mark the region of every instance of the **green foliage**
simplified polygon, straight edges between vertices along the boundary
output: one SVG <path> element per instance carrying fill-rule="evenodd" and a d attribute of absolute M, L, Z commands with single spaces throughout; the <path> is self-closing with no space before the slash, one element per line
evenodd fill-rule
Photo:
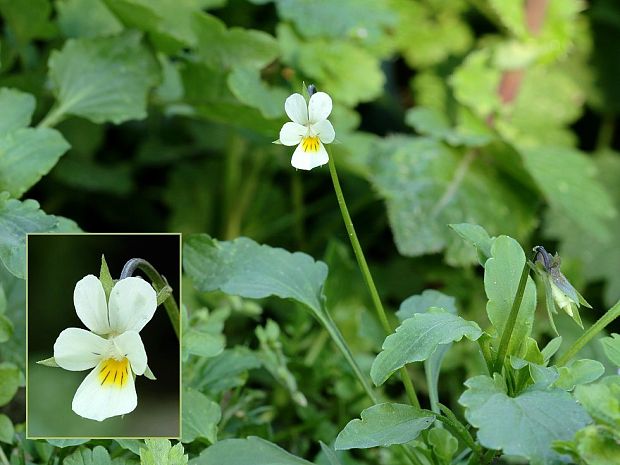
<path fill-rule="evenodd" d="M 184 450 L 182 444 L 178 443 L 172 447 L 171 443 L 166 439 L 145 439 L 145 447 L 140 449 L 140 461 L 141 465 L 187 465 L 188 461 L 188 456 L 184 454 Z"/>
<path fill-rule="evenodd" d="M 195 465 L 206 465 L 212 463 L 217 463 L 223 465 L 241 465 L 251 463 L 257 465 L 267 465 L 276 463 L 280 465 L 308 465 L 310 462 L 297 457 L 289 453 L 272 443 L 258 437 L 251 436 L 245 439 L 229 439 L 217 442 L 216 444 L 202 452 L 193 462 Z"/>
<path fill-rule="evenodd" d="M 612 334 L 611 337 L 602 338 L 600 341 L 603 346 L 605 353 L 612 363 L 620 367 L 620 334 Z"/>
<path fill-rule="evenodd" d="M 221 418 L 221 411 L 219 405 L 214 402 L 198 391 L 188 388 L 183 392 L 184 407 L 182 413 L 183 423 L 182 434 L 182 442 L 191 442 L 198 438 L 205 438 L 214 444 L 217 440 L 217 424 Z"/>
<path fill-rule="evenodd" d="M 335 443 L 336 450 L 359 448 L 367 448 L 379 446 L 388 446 L 394 444 L 402 444 L 412 441 L 423 431 L 430 427 L 435 420 L 434 416 L 423 412 L 409 405 L 389 403 L 382 403 L 371 407 L 361 412 L 361 419 L 351 420 L 339 434 Z"/>

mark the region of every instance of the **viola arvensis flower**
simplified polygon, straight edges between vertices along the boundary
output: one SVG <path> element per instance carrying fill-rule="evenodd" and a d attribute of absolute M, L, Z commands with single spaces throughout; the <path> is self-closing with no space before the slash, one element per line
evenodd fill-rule
<path fill-rule="evenodd" d="M 74 304 L 78 317 L 90 331 L 79 328 L 69 328 L 62 331 L 54 344 L 54 358 L 59 367 L 72 371 L 92 370 L 78 387 L 72 402 L 72 408 L 75 413 L 86 418 L 101 421 L 107 418 L 128 413 L 137 407 L 137 396 L 134 383 L 134 375 L 143 375 L 147 367 L 147 355 L 139 333 L 152 318 L 157 306 L 156 292 L 146 281 L 137 277 L 128 277 L 117 282 L 111 290 L 108 303 L 101 281 L 93 275 L 88 275 L 77 283 L 74 292 Z"/>
<path fill-rule="evenodd" d="M 329 95 L 324 92 L 317 92 L 312 94 L 308 104 L 302 94 L 294 93 L 285 100 L 285 110 L 292 122 L 285 123 L 280 132 L 280 143 L 287 146 L 298 145 L 292 156 L 291 163 L 293 167 L 304 170 L 309 170 L 328 163 L 329 159 L 328 154 L 323 144 L 328 144 L 334 141 L 335 135 L 334 129 L 328 118 L 332 110 L 332 101 Z"/>

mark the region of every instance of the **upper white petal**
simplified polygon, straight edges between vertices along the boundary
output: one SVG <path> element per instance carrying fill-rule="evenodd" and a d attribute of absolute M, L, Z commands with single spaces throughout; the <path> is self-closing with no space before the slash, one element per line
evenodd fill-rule
<path fill-rule="evenodd" d="M 316 152 L 305 152 L 303 149 L 302 144 L 298 145 L 291 159 L 291 165 L 297 169 L 310 170 L 314 168 L 328 163 L 329 159 L 327 152 L 322 143 L 319 143 L 319 150 Z"/>
<path fill-rule="evenodd" d="M 147 355 L 139 333 L 135 331 L 127 331 L 122 334 L 114 338 L 113 340 L 123 356 L 127 357 L 131 365 L 133 372 L 139 375 L 143 375 L 147 365 Z"/>
<path fill-rule="evenodd" d="M 331 143 L 335 138 L 335 131 L 332 124 L 329 120 L 324 119 L 312 125 L 312 130 L 319 138 L 323 143 Z"/>
<path fill-rule="evenodd" d="M 102 385 L 99 380 L 99 373 L 101 369 L 101 363 L 96 368 L 91 371 L 78 388 L 72 402 L 72 408 L 75 413 L 85 418 L 101 421 L 107 418 L 128 413 L 134 410 L 137 405 L 137 396 L 134 383 L 133 374 L 129 373 L 127 381 L 123 387 L 119 387 L 115 385 Z"/>
<path fill-rule="evenodd" d="M 285 104 L 285 109 L 286 113 L 292 121 L 301 125 L 305 125 L 308 121 L 308 107 L 306 102 L 303 96 L 298 93 L 294 93 L 286 99 Z"/>
<path fill-rule="evenodd" d="M 136 277 L 128 277 L 117 282 L 110 293 L 109 306 L 110 326 L 115 332 L 120 333 L 131 330 L 139 332 L 151 319 L 155 312 L 157 305 L 157 298 L 156 293 L 152 286 L 143 279 Z"/>
<path fill-rule="evenodd" d="M 328 118 L 332 110 L 332 99 L 327 93 L 323 92 L 317 92 L 310 97 L 310 100 L 308 105 L 309 121 L 313 124 Z"/>
<path fill-rule="evenodd" d="M 308 131 L 307 127 L 297 123 L 293 122 L 286 122 L 283 126 L 280 132 L 280 137 L 279 139 L 282 144 L 288 146 L 292 146 L 298 144 L 301 140 L 302 137 L 306 135 Z"/>
<path fill-rule="evenodd" d="M 92 331 L 99 334 L 108 334 L 110 330 L 105 292 L 99 279 L 92 274 L 84 277 L 76 284 L 73 296 L 76 312 L 81 321 Z"/>
<path fill-rule="evenodd" d="M 54 345 L 54 359 L 59 366 L 65 369 L 73 371 L 79 371 L 89 369 L 95 367 L 103 357 L 107 354 L 110 343 L 109 341 L 89 331 L 78 328 L 69 328 L 62 331 L 58 337 Z"/>

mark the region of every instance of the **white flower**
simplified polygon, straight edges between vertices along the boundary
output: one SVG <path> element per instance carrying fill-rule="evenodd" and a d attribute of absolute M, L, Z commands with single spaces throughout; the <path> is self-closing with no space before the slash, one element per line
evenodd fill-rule
<path fill-rule="evenodd" d="M 59 366 L 67 370 L 80 371 L 94 368 L 86 377 L 77 390 L 72 402 L 72 410 L 82 417 L 102 421 L 107 418 L 128 413 L 137 407 L 137 398 L 134 382 L 134 375 L 143 375 L 147 367 L 147 355 L 139 331 L 153 318 L 157 305 L 156 291 L 145 281 L 136 277 L 125 278 L 117 282 L 111 290 L 108 304 L 101 281 L 93 275 L 88 275 L 77 283 L 74 292 L 74 304 L 78 317 L 90 331 L 78 328 L 69 328 L 62 331 L 54 344 L 54 359 Z"/>
<path fill-rule="evenodd" d="M 316 92 L 311 96 L 308 104 L 303 96 L 298 93 L 293 94 L 286 99 L 285 110 L 292 122 L 285 123 L 280 132 L 280 141 L 283 145 L 290 146 L 298 145 L 290 161 L 293 167 L 304 170 L 309 170 L 328 163 L 329 157 L 323 144 L 332 143 L 336 135 L 333 126 L 327 119 L 332 110 L 332 101 L 329 95 L 323 92 Z"/>

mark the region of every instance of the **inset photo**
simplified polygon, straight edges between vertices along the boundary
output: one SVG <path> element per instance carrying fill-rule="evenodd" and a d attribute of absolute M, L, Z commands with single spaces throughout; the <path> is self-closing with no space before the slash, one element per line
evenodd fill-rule
<path fill-rule="evenodd" d="M 27 402 L 26 428 L 27 438 L 129 438 L 158 437 L 179 438 L 181 421 L 180 284 L 181 234 L 29 234 L 27 240 L 27 367 L 26 380 Z"/>

